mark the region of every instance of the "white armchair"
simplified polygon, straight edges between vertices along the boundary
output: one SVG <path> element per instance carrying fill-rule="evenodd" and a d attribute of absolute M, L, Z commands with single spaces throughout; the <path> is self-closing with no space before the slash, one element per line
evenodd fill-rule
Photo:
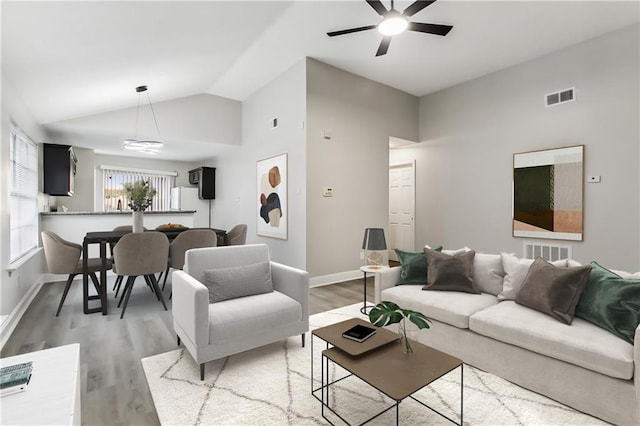
<path fill-rule="evenodd" d="M 172 278 L 174 329 L 177 335 L 178 345 L 182 342 L 195 361 L 200 365 L 201 380 L 204 380 L 204 366 L 206 362 L 278 341 L 297 334 L 301 334 L 303 347 L 305 343 L 305 334 L 309 328 L 308 316 L 309 278 L 307 272 L 270 261 L 268 246 L 263 244 L 192 249 L 186 252 L 183 271 L 173 271 Z M 241 293 L 251 286 L 246 278 L 247 271 L 255 269 L 255 265 L 262 265 L 270 270 L 273 290 L 211 303 L 209 287 L 232 285 L 231 293 Z M 230 276 L 228 280 L 220 280 L 219 275 Z M 218 282 L 212 278 L 212 274 L 218 277 Z"/>

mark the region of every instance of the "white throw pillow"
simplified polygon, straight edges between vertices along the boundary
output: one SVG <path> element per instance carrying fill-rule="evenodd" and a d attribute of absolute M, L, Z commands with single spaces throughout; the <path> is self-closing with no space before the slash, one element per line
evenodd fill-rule
<path fill-rule="evenodd" d="M 626 271 L 616 270 L 612 270 L 614 269 L 610 270 L 621 277 L 621 278 L 626 279 L 640 279 L 640 272 L 632 273 Z"/>
<path fill-rule="evenodd" d="M 503 291 L 503 280 L 505 273 L 502 263 L 502 259 L 500 254 L 492 254 L 476 253 L 474 260 L 474 275 L 473 280 L 481 292 L 488 293 L 496 296 Z"/>
<path fill-rule="evenodd" d="M 508 300 L 514 300 L 524 281 L 531 265 L 534 261 L 534 259 L 521 259 L 511 254 L 505 253 L 501 253 L 502 265 L 506 275 L 505 276 L 503 282 L 503 291 L 497 296 L 499 301 Z M 567 259 L 566 259 L 549 262 L 555 266 L 567 266 Z"/>
<path fill-rule="evenodd" d="M 451 249 L 447 250 L 447 249 L 442 250 L 442 253 L 447 254 L 453 256 L 471 251 L 471 250 L 469 247 L 465 246 L 465 247 L 458 249 Z"/>
<path fill-rule="evenodd" d="M 573 259 L 567 259 L 567 267 L 578 267 L 583 265 L 579 262 Z"/>

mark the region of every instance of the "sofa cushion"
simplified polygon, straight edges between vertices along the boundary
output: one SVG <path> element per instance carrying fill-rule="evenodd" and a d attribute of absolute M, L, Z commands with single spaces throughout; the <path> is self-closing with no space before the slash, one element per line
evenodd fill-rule
<path fill-rule="evenodd" d="M 209 342 L 219 344 L 240 339 L 247 338 L 256 333 L 264 334 L 283 325 L 293 323 L 302 319 L 302 306 L 298 302 L 286 295 L 277 291 L 245 297 L 239 299 L 232 299 L 217 303 L 209 304 Z"/>
<path fill-rule="evenodd" d="M 411 309 L 422 313 L 431 319 L 464 329 L 469 328 L 469 317 L 474 313 L 498 303 L 495 296 L 488 294 L 474 294 L 458 292 L 421 291 L 419 287 L 413 286 L 396 286 L 382 291 L 380 300 L 391 301 L 406 309 Z"/>
<path fill-rule="evenodd" d="M 521 259 L 511 254 L 505 253 L 501 253 L 501 257 L 505 275 L 503 282 L 503 290 L 498 296 L 498 300 L 514 300 L 522 285 L 530 267 L 534 260 L 535 259 Z M 567 258 L 551 262 L 555 266 L 567 266 Z"/>
<path fill-rule="evenodd" d="M 439 253 L 433 250 L 424 249 L 427 257 L 428 273 L 428 283 L 422 290 L 456 291 L 479 294 L 480 292 L 474 282 L 473 275 L 474 270 L 473 263 L 475 252 L 471 251 L 458 254 L 452 256 L 444 253 Z"/>
<path fill-rule="evenodd" d="M 576 316 L 586 320 L 602 328 L 611 332 L 632 344 L 634 340 L 635 331 L 640 323 L 640 279 L 624 279 L 617 274 L 605 268 L 593 260 L 590 277 L 576 309 Z"/>
<path fill-rule="evenodd" d="M 395 285 L 423 285 L 427 284 L 427 265 L 426 254 L 424 251 L 420 252 L 411 252 L 398 249 L 395 249 L 396 254 L 401 264 L 400 280 Z M 436 247 L 434 251 L 441 251 L 443 247 Z"/>
<path fill-rule="evenodd" d="M 517 304 L 513 301 L 505 301 L 473 314 L 470 319 L 469 328 L 476 333 L 544 355 L 558 359 L 612 377 L 628 380 L 633 377 L 633 345 L 598 327 L 579 318 L 575 318 L 572 325 L 566 325 L 544 314 Z"/>
<path fill-rule="evenodd" d="M 505 273 L 502 265 L 501 254 L 494 254 L 476 253 L 474 259 L 474 281 L 480 291 L 491 294 L 496 296 L 502 292 L 503 288 L 503 281 Z"/>
<path fill-rule="evenodd" d="M 532 264 L 519 292 L 514 299 L 517 303 L 546 314 L 566 324 L 570 324 L 573 320 L 576 306 L 590 276 L 591 266 L 567 267 L 556 267 L 539 257 Z"/>
<path fill-rule="evenodd" d="M 204 271 L 205 280 L 204 283 L 207 287 L 209 291 L 209 303 L 215 303 L 230 299 L 265 293 L 273 291 L 273 286 L 271 278 L 271 273 L 270 262 L 266 261 L 257 263 L 225 268 L 208 269 Z"/>

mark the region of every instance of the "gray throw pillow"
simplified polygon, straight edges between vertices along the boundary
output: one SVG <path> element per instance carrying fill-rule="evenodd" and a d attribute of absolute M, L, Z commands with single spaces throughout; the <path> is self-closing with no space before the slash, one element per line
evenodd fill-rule
<path fill-rule="evenodd" d="M 591 265 L 576 267 L 557 267 L 538 257 L 532 264 L 521 288 L 515 298 L 515 302 L 522 305 L 546 314 L 566 324 L 571 324 L 574 317 L 576 306 L 585 287 L 590 277 Z"/>
<path fill-rule="evenodd" d="M 474 263 L 475 251 L 472 250 L 454 255 L 453 256 L 424 248 L 427 258 L 428 272 L 427 276 L 428 284 L 422 288 L 426 290 L 457 291 L 463 292 L 479 294 L 480 292 L 473 279 L 474 271 Z"/>
<path fill-rule="evenodd" d="M 209 291 L 209 303 L 214 303 L 236 298 L 266 293 L 274 291 L 271 277 L 270 261 L 263 262 L 235 267 L 210 269 L 204 270 L 205 284 Z"/>

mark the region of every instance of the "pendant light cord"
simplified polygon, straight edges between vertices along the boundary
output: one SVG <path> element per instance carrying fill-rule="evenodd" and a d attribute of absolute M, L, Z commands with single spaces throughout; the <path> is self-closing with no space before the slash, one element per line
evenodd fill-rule
<path fill-rule="evenodd" d="M 151 102 L 148 90 L 146 91 L 148 100 L 152 114 L 155 124 L 158 135 L 159 140 L 161 141 L 162 139 L 160 133 L 158 124 L 154 110 L 152 102 Z"/>

